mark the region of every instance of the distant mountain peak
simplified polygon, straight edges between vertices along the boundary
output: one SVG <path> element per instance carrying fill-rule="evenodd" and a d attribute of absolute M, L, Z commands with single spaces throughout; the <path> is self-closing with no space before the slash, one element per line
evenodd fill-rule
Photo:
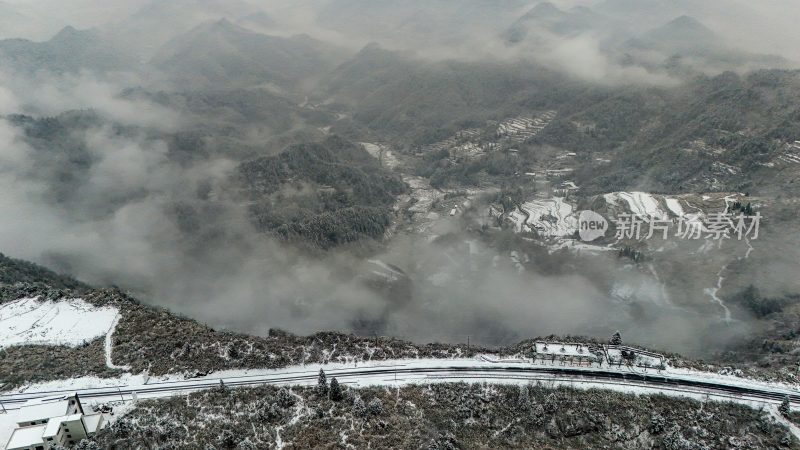
<path fill-rule="evenodd" d="M 382 50 L 383 49 L 379 43 L 374 41 L 372 41 L 365 45 L 362 49 L 362 51 Z"/>
<path fill-rule="evenodd" d="M 258 28 L 270 28 L 276 25 L 275 20 L 269 15 L 262 11 L 241 17 L 236 21 L 236 24 L 246 27 L 252 26 Z"/>
<path fill-rule="evenodd" d="M 236 30 L 240 29 L 240 27 L 236 25 L 228 19 L 224 17 L 220 19 L 213 23 L 213 27 L 225 29 Z"/>
<path fill-rule="evenodd" d="M 196 36 L 201 35 L 212 35 L 231 36 L 243 34 L 249 34 L 253 32 L 248 29 L 243 27 L 233 22 L 227 18 L 220 18 L 222 19 L 213 20 L 197 26 L 188 32 L 188 34 Z"/>
<path fill-rule="evenodd" d="M 582 6 L 576 6 L 570 9 L 571 14 L 572 13 L 587 13 L 596 14 L 593 10 L 585 6 L 580 5 Z"/>
<path fill-rule="evenodd" d="M 629 41 L 628 45 L 632 48 L 655 50 L 670 56 L 692 55 L 706 57 L 714 55 L 720 55 L 728 51 L 725 42 L 713 31 L 694 18 L 686 15 L 682 15 L 665 24 Z"/>
<path fill-rule="evenodd" d="M 717 45 L 719 40 L 718 36 L 710 29 L 697 20 L 687 15 L 682 15 L 662 26 L 650 31 L 643 36 L 644 39 L 655 44 L 665 45 L 670 43 L 679 42 L 686 44 L 709 46 L 710 45 Z"/>
<path fill-rule="evenodd" d="M 687 30 L 697 32 L 705 32 L 713 34 L 713 32 L 699 21 L 691 16 L 685 15 L 681 15 L 668 23 L 663 27 L 678 30 Z"/>
<path fill-rule="evenodd" d="M 531 15 L 544 16 L 558 14 L 564 12 L 561 10 L 552 3 L 547 1 L 538 3 L 527 13 Z"/>
<path fill-rule="evenodd" d="M 698 20 L 690 16 L 684 15 L 671 20 L 666 24 L 648 33 L 653 38 L 663 38 L 672 37 L 687 40 L 695 39 L 705 41 L 717 40 L 717 35 L 709 28 L 704 25 Z"/>
<path fill-rule="evenodd" d="M 63 28 L 55 35 L 51 38 L 51 41 L 55 42 L 72 40 L 79 39 L 83 39 L 95 36 L 95 32 L 91 30 L 79 30 L 70 25 Z"/>
<path fill-rule="evenodd" d="M 565 37 L 578 35 L 588 31 L 599 31 L 602 35 L 606 30 L 615 28 L 611 19 L 598 13 L 588 7 L 574 7 L 568 10 L 563 10 L 549 2 L 543 2 L 538 4 L 514 22 L 505 32 L 503 36 L 509 43 L 515 43 L 526 39 L 537 40 L 547 40 L 544 36 L 548 34 Z"/>

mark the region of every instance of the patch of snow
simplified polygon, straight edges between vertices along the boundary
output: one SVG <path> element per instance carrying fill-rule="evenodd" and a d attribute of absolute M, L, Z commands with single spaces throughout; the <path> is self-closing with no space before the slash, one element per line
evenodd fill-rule
<path fill-rule="evenodd" d="M 596 255 L 610 251 L 618 251 L 612 246 L 605 246 L 582 242 L 574 239 L 565 239 L 548 247 L 548 252 L 552 254 L 554 252 L 563 249 L 567 249 L 577 254 L 587 254 Z"/>
<path fill-rule="evenodd" d="M 386 147 L 378 144 L 363 142 L 361 144 L 368 153 L 376 159 L 378 159 L 380 163 L 390 169 L 395 168 L 399 162 L 393 153 Z"/>
<path fill-rule="evenodd" d="M 18 345 L 58 345 L 77 346 L 107 334 L 114 323 L 119 311 L 113 307 L 96 307 L 80 299 L 68 299 L 41 301 L 36 298 L 24 298 L 0 305 L 0 348 Z"/>
<path fill-rule="evenodd" d="M 685 213 L 681 205 L 679 200 L 674 198 L 665 198 L 666 206 L 675 216 L 679 217 L 683 217 Z"/>
<path fill-rule="evenodd" d="M 578 228 L 578 220 L 574 212 L 573 206 L 560 197 L 555 197 L 550 199 L 534 200 L 524 203 L 521 207 L 522 211 L 517 210 L 510 213 L 509 216 L 514 223 L 517 232 L 534 231 L 542 236 L 553 237 L 571 236 Z"/>
<path fill-rule="evenodd" d="M 4 391 L 3 394 L 23 394 L 43 392 L 77 391 L 98 388 L 104 388 L 132 386 L 143 386 L 147 383 L 148 377 L 144 375 L 123 374 L 119 376 L 110 378 L 102 378 L 95 376 L 87 376 L 29 384 L 17 387 L 10 391 Z M 170 376 L 177 379 L 179 375 Z"/>
<path fill-rule="evenodd" d="M 614 192 L 603 195 L 608 204 L 618 206 L 623 206 L 621 202 L 627 204 L 628 210 L 633 214 L 642 217 L 660 219 L 665 219 L 669 217 L 661 207 L 657 199 L 651 194 L 644 192 Z"/>

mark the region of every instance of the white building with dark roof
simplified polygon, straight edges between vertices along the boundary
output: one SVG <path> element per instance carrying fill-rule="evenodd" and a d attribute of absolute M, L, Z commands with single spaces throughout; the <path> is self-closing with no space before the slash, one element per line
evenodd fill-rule
<path fill-rule="evenodd" d="M 67 396 L 63 396 L 31 400 L 25 404 L 16 412 L 17 416 L 15 421 L 17 426 L 6 445 L 6 450 L 45 450 L 58 445 L 69 447 L 94 434 L 106 424 L 101 413 L 85 414 L 78 395 L 74 394 Z"/>

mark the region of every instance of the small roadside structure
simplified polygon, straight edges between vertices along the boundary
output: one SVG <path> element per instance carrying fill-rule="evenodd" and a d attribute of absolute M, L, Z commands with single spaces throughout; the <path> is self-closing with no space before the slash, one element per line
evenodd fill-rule
<path fill-rule="evenodd" d="M 600 364 L 603 359 L 603 354 L 602 349 L 598 346 L 593 344 L 538 341 L 534 343 L 534 362 L 538 361 L 549 364 L 558 363 L 561 365 L 583 365 L 590 366 L 593 364 Z"/>
<path fill-rule="evenodd" d="M 662 370 L 666 367 L 667 359 L 663 355 L 637 348 L 623 345 L 604 345 L 589 343 L 571 342 L 573 343 L 559 342 L 536 341 L 532 350 L 534 363 L 553 365 L 588 366 L 595 364 L 602 366 L 604 362 L 609 366 L 634 366 L 646 369 L 650 368 Z"/>
<path fill-rule="evenodd" d="M 106 423 L 101 413 L 85 414 L 78 394 L 45 398 L 28 401 L 17 411 L 16 426 L 5 448 L 9 450 L 44 450 L 57 446 L 69 447 L 94 434 L 103 427 Z"/>
<path fill-rule="evenodd" d="M 609 365 L 616 365 L 620 366 L 625 365 L 662 370 L 665 368 L 667 360 L 665 356 L 660 354 L 629 346 L 608 344 L 604 346 L 607 359 Z"/>

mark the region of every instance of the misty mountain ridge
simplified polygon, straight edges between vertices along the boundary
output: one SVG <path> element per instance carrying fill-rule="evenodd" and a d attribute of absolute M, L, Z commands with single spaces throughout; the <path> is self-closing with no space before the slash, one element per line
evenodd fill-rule
<path fill-rule="evenodd" d="M 645 65 L 660 64 L 676 73 L 692 74 L 701 73 L 718 73 L 728 70 L 738 71 L 759 68 L 779 68 L 787 66 L 787 61 L 779 56 L 755 54 L 733 48 L 726 40 L 698 20 L 687 15 L 682 15 L 661 26 L 629 40 L 621 47 L 619 51 L 632 55 L 634 59 Z M 652 58 L 654 54 L 659 54 L 664 58 L 660 63 Z"/>
<path fill-rule="evenodd" d="M 302 80 L 325 71 L 333 66 L 332 58 L 329 46 L 306 36 L 295 36 L 287 38 L 267 35 L 251 31 L 225 18 L 200 25 L 187 32 L 174 38 L 158 51 L 150 63 L 167 74 L 173 82 L 185 85 L 199 87 L 220 83 L 236 86 L 244 86 L 271 83 L 286 88 L 295 86 Z"/>
<path fill-rule="evenodd" d="M 629 41 L 629 45 L 637 48 L 658 50 L 671 54 L 675 53 L 686 54 L 707 51 L 719 50 L 725 47 L 724 41 L 715 33 L 697 20 L 687 15 L 682 15 L 666 24 Z"/>
<path fill-rule="evenodd" d="M 270 29 L 277 25 L 276 20 L 268 14 L 262 11 L 260 11 L 255 13 L 244 16 L 236 20 L 236 24 L 254 31 L 262 31 Z"/>
<path fill-rule="evenodd" d="M 16 71 L 34 72 L 42 69 L 58 73 L 74 73 L 84 69 L 102 72 L 117 70 L 131 69 L 135 67 L 134 61 L 119 49 L 108 43 L 97 30 L 78 30 L 68 25 L 46 42 L 35 42 L 23 39 L 9 39 L 0 41 L 0 61 L 4 66 Z"/>
<path fill-rule="evenodd" d="M 326 98 L 330 98 L 354 108 L 353 119 L 371 129 L 389 134 L 402 143 L 414 145 L 429 143 L 446 137 L 458 123 L 472 123 L 481 124 L 490 119 L 497 119 L 504 109 L 514 109 L 514 105 L 546 86 L 558 85 L 560 75 L 534 63 L 500 64 L 481 62 L 444 61 L 432 62 L 423 60 L 408 52 L 385 49 L 372 43 L 366 47 L 351 59 L 342 64 L 321 80 L 317 93 Z"/>
<path fill-rule="evenodd" d="M 631 37 L 632 33 L 630 25 L 615 17 L 598 12 L 593 9 L 583 6 L 577 6 L 564 11 L 551 3 L 543 2 L 538 4 L 518 19 L 507 29 L 502 33 L 501 38 L 506 42 L 512 45 L 524 43 L 545 49 L 552 47 L 554 39 L 569 39 L 584 35 L 590 35 L 593 39 L 597 39 L 601 48 L 611 48 Z"/>
<path fill-rule="evenodd" d="M 516 43 L 521 41 L 528 37 L 530 33 L 542 30 L 563 36 L 588 30 L 587 24 L 582 21 L 572 17 L 570 13 L 561 10 L 549 2 L 542 2 L 535 6 L 516 21 L 503 35 L 509 42 Z"/>
<path fill-rule="evenodd" d="M 109 34 L 121 43 L 130 42 L 137 42 L 137 48 L 144 57 L 151 57 L 158 49 L 177 36 L 186 33 L 195 27 L 204 23 L 228 17 L 234 19 L 244 18 L 250 16 L 256 17 L 263 11 L 248 2 L 240 0 L 172 0 L 168 1 L 154 0 L 142 7 L 129 17 L 122 19 L 116 26 L 109 30 Z"/>
<path fill-rule="evenodd" d="M 526 49 L 535 53 L 546 53 L 563 45 L 569 46 L 573 40 L 579 43 L 594 42 L 602 56 L 616 62 L 623 67 L 640 67 L 652 73 L 658 73 L 685 80 L 700 74 L 714 74 L 729 70 L 751 70 L 757 68 L 787 67 L 787 62 L 778 57 L 750 53 L 733 49 L 725 39 L 693 16 L 681 14 L 667 23 L 650 28 L 626 16 L 620 4 L 603 3 L 593 8 L 579 6 L 564 10 L 549 2 L 542 2 L 530 9 L 501 34 L 501 38 L 512 48 Z"/>
<path fill-rule="evenodd" d="M 415 5 L 411 3 L 382 0 L 373 1 L 353 0 L 332 0 L 324 5 L 316 16 L 316 23 L 328 30 L 333 30 L 346 36 L 357 35 L 360 42 L 377 41 L 390 48 L 429 50 L 439 48 L 446 52 L 448 47 L 462 45 L 479 34 L 487 33 L 496 34 L 498 30 L 508 27 L 529 4 L 529 0 L 509 0 L 500 2 L 488 0 L 438 0 L 426 2 L 422 5 Z"/>

